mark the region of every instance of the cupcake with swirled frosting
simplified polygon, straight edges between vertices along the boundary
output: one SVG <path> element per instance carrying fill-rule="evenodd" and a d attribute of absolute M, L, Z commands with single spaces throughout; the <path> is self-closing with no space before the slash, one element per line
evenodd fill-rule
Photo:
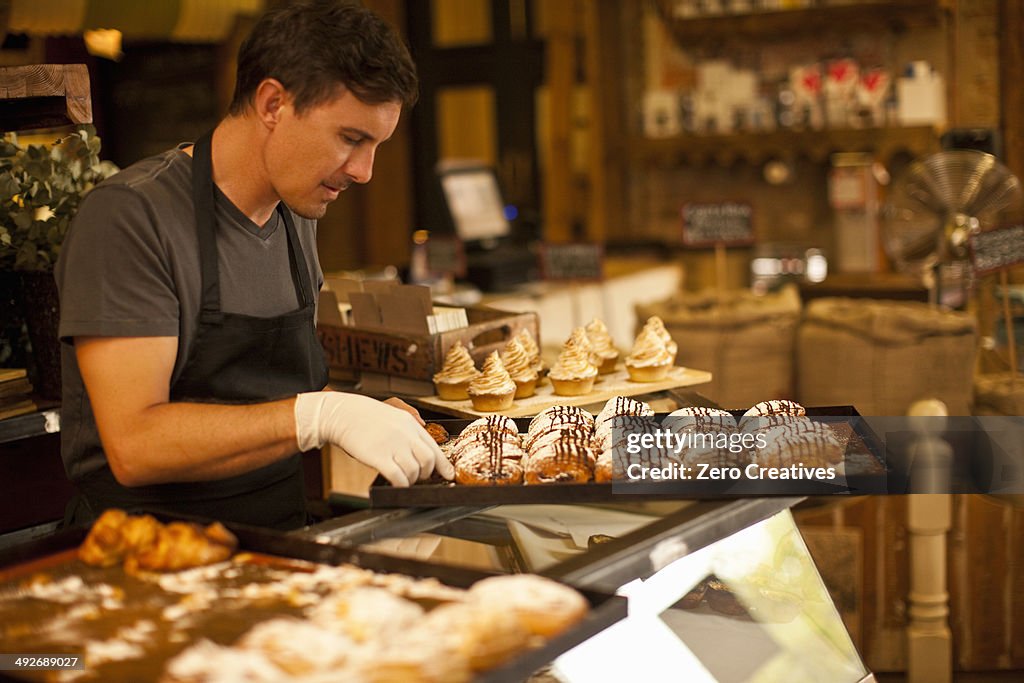
<path fill-rule="evenodd" d="M 629 354 L 624 361 L 631 380 L 637 382 L 654 382 L 663 380 L 674 361 L 674 355 L 670 352 L 665 343 L 654 329 L 645 326 L 637 337 Z"/>
<path fill-rule="evenodd" d="M 459 340 L 449 348 L 441 371 L 433 375 L 433 380 L 438 396 L 444 400 L 464 400 L 468 398 L 468 388 L 470 384 L 480 373 L 475 366 L 470 354 Z"/>
<path fill-rule="evenodd" d="M 595 318 L 585 327 L 587 337 L 592 347 L 592 362 L 598 366 L 599 374 L 607 374 L 614 372 L 619 355 L 619 351 L 614 345 L 607 327 L 602 320 Z"/>
<path fill-rule="evenodd" d="M 506 369 L 497 351 L 493 351 L 485 360 L 481 374 L 469 383 L 468 394 L 475 410 L 483 412 L 490 412 L 506 410 L 512 406 L 516 389 L 516 385 Z"/>
<path fill-rule="evenodd" d="M 679 347 L 667 330 L 661 318 L 657 316 L 650 316 L 646 322 L 644 328 L 652 331 L 664 344 L 672 358 L 673 364 Z"/>
<path fill-rule="evenodd" d="M 547 370 L 541 357 L 538 345 L 533 335 L 527 328 L 521 329 L 516 338 L 523 347 L 530 359 L 530 364 L 537 373 L 540 380 L 547 375 Z"/>
<path fill-rule="evenodd" d="M 529 356 L 523 346 L 517 338 L 512 338 L 507 343 L 501 355 L 502 360 L 506 369 L 516 385 L 515 398 L 527 398 L 534 394 L 538 378 L 537 372 L 533 367 Z"/>
<path fill-rule="evenodd" d="M 557 361 L 550 371 L 548 375 L 552 383 L 555 394 L 565 396 L 577 396 L 589 393 L 593 388 L 594 381 L 598 374 L 598 369 L 591 361 L 592 349 L 583 326 L 574 330 L 571 336 L 565 343 Z"/>

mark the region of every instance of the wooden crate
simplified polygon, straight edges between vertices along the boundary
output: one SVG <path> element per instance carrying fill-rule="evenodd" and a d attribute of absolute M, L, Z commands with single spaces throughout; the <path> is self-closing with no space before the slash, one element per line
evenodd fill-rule
<path fill-rule="evenodd" d="M 539 341 L 539 321 L 536 313 L 512 313 L 486 307 L 466 308 L 469 327 L 433 334 L 423 334 L 379 328 L 319 324 L 318 333 L 332 376 L 346 376 L 351 379 L 359 378 L 367 390 L 388 390 L 403 393 L 433 393 L 432 376 L 442 368 L 446 352 L 458 341 L 465 346 L 479 367 L 492 351 L 501 351 L 508 340 L 526 329 Z"/>

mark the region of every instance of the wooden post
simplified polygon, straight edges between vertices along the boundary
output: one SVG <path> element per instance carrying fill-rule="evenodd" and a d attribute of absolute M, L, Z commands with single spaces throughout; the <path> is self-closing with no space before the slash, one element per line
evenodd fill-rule
<path fill-rule="evenodd" d="M 948 409 L 937 400 L 923 400 L 912 405 L 909 412 L 911 422 L 918 416 L 922 421 L 913 424 L 920 433 L 909 449 L 911 491 L 928 493 L 914 493 L 908 497 L 907 521 L 910 556 L 909 621 L 907 627 L 907 683 L 948 683 L 952 681 L 952 637 L 948 622 L 949 602 L 947 575 L 947 535 L 951 527 L 951 497 L 949 487 L 952 449 L 941 435 Z"/>
<path fill-rule="evenodd" d="M 1017 354 L 1014 325 L 1010 305 L 1010 287 L 1007 269 L 1002 269 L 999 277 L 1002 290 L 1002 304 L 1004 321 L 1009 349 L 1009 360 L 1011 380 L 1011 390 L 1015 387 L 1018 371 Z"/>
<path fill-rule="evenodd" d="M 951 525 L 951 494 L 917 494 L 908 497 L 908 527 L 910 558 L 909 622 L 907 628 L 907 679 L 909 683 L 949 683 L 952 679 L 952 635 L 948 624 L 949 604 L 946 569 L 946 537 Z"/>
<path fill-rule="evenodd" d="M 715 289 L 716 295 L 720 300 L 724 298 L 725 293 L 728 287 L 727 256 L 727 250 L 724 244 L 717 243 L 714 250 L 715 258 Z"/>
<path fill-rule="evenodd" d="M 547 39 L 547 68 L 546 79 L 548 94 L 548 161 L 544 181 L 544 240 L 556 243 L 573 241 L 572 205 L 571 130 L 572 104 L 575 81 L 575 22 L 576 2 L 567 0 L 557 2 L 544 4 L 548 14 L 549 28 Z"/>

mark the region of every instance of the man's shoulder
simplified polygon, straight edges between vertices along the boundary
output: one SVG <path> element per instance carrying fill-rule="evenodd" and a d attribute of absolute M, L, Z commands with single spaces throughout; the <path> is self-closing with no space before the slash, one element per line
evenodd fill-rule
<path fill-rule="evenodd" d="M 126 188 L 144 193 L 153 190 L 159 190 L 163 188 L 189 189 L 191 180 L 191 166 L 189 157 L 176 149 L 171 149 L 136 162 L 126 167 L 97 186 L 98 189 Z"/>

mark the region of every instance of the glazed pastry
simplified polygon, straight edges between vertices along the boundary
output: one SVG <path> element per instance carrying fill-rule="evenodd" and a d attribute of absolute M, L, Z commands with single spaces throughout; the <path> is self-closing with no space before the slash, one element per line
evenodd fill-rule
<path fill-rule="evenodd" d="M 507 342 L 501 357 L 507 371 L 516 385 L 515 398 L 527 398 L 534 394 L 538 379 L 538 375 L 531 363 L 531 359 L 517 338 L 513 338 Z"/>
<path fill-rule="evenodd" d="M 455 466 L 455 478 L 457 483 L 469 485 L 514 485 L 523 483 L 523 469 L 521 462 L 524 454 L 517 444 L 507 441 L 501 433 L 492 432 L 480 436 L 468 443 L 458 456 Z"/>
<path fill-rule="evenodd" d="M 603 461 L 602 467 L 606 472 L 614 465 L 616 474 L 624 474 L 629 465 L 636 464 L 642 467 L 663 466 L 663 453 L 657 446 L 645 447 L 638 441 L 645 434 L 655 435 L 659 424 L 650 416 L 622 415 L 612 418 L 612 427 L 609 438 L 600 447 L 599 462 Z"/>
<path fill-rule="evenodd" d="M 204 528 L 196 524 L 181 522 L 171 522 L 160 529 L 155 542 L 141 550 L 127 555 L 125 561 L 125 572 L 134 573 L 138 570 L 161 571 L 174 571 L 211 564 L 228 560 L 237 548 L 238 542 L 234 535 L 218 522 L 213 523 Z"/>
<path fill-rule="evenodd" d="M 521 437 L 517 434 L 510 434 L 498 431 L 486 431 L 482 430 L 476 432 L 472 435 L 460 437 L 447 452 L 450 462 L 457 467 L 463 456 L 476 449 L 479 444 L 485 440 L 499 440 L 504 447 L 515 448 L 509 452 L 516 453 L 522 450 Z"/>
<path fill-rule="evenodd" d="M 793 464 L 809 467 L 827 467 L 842 464 L 845 447 L 829 427 L 804 417 L 791 417 L 792 423 L 767 429 L 763 432 L 766 444 L 764 448 L 753 448 L 752 452 L 755 462 L 766 467 L 787 467 Z"/>
<path fill-rule="evenodd" d="M 598 374 L 598 368 L 591 363 L 591 346 L 586 336 L 584 328 L 580 327 L 575 330 L 566 342 L 558 359 L 547 375 L 551 381 L 556 395 L 569 396 L 577 396 L 587 394 L 592 390 L 594 381 Z"/>
<path fill-rule="evenodd" d="M 93 524 L 88 534 L 79 548 L 78 554 L 80 559 L 87 564 L 94 566 L 108 567 L 121 563 L 130 546 L 124 534 L 124 527 L 129 518 L 126 512 L 120 509 L 112 508 L 103 512 Z"/>
<path fill-rule="evenodd" d="M 624 479 L 628 461 L 624 459 L 625 450 L 616 451 L 613 447 L 600 452 L 595 461 L 594 474 L 594 481 L 601 483 L 610 482 L 616 479 Z"/>
<path fill-rule="evenodd" d="M 533 575 L 522 574 L 491 577 L 477 582 L 469 590 L 470 600 L 495 608 L 511 611 L 528 632 L 539 636 L 552 637 L 566 630 L 585 616 L 588 608 L 585 598 L 574 589 L 546 578 Z"/>
<path fill-rule="evenodd" d="M 637 382 L 654 382 L 663 380 L 673 363 L 674 355 L 666 346 L 664 341 L 652 327 L 645 326 L 636 338 L 633 347 L 624 361 L 631 380 Z"/>
<path fill-rule="evenodd" d="M 519 439 L 519 430 L 514 420 L 506 416 L 498 415 L 489 415 L 475 420 L 465 427 L 455 440 L 462 441 L 473 438 L 480 433 L 495 431 L 504 433 Z"/>
<path fill-rule="evenodd" d="M 655 414 L 652 408 L 646 403 L 623 396 L 616 396 L 607 401 L 595 420 L 594 440 L 596 447 L 602 450 L 610 438 L 613 425 L 613 419 L 618 416 L 630 415 L 651 417 Z"/>
<path fill-rule="evenodd" d="M 534 435 L 554 425 L 571 424 L 587 431 L 592 431 L 595 423 L 594 417 L 589 413 L 578 406 L 556 405 L 545 409 L 536 415 L 531 421 L 528 427 L 528 435 Z"/>
<path fill-rule="evenodd" d="M 112 566 L 123 561 L 125 571 L 134 574 L 140 570 L 157 571 L 175 571 L 225 561 L 237 550 L 238 542 L 234 535 L 218 522 L 204 527 L 194 524 L 173 521 L 165 526 L 149 515 L 131 516 L 118 509 L 108 509 L 97 519 L 79 550 L 79 557 L 85 563 L 97 566 Z"/>
<path fill-rule="evenodd" d="M 737 424 L 733 415 L 727 411 L 719 409 L 699 406 L 691 406 L 678 409 L 668 414 L 665 420 L 665 426 L 676 429 L 691 425 L 701 431 L 719 431 L 723 430 L 732 431 L 737 430 Z"/>
<path fill-rule="evenodd" d="M 449 439 L 449 434 L 443 426 L 437 423 L 428 423 L 424 425 L 426 430 L 438 445 L 446 443 Z"/>
<path fill-rule="evenodd" d="M 588 413 L 580 408 L 573 406 L 552 406 L 536 416 L 530 423 L 524 444 L 528 451 L 532 452 L 540 448 L 542 444 L 549 444 L 565 435 L 570 435 L 578 439 L 591 440 L 595 419 Z"/>
<path fill-rule="evenodd" d="M 769 427 L 776 423 L 785 422 L 786 420 L 767 420 L 763 419 L 777 416 L 788 417 L 801 417 L 806 415 L 806 409 L 801 405 L 793 401 L 784 399 L 776 399 L 761 402 L 756 404 L 746 411 L 740 419 L 739 428 L 743 431 L 751 431 L 760 427 Z"/>
<path fill-rule="evenodd" d="M 523 328 L 516 337 L 529 357 L 531 365 L 538 374 L 539 377 L 543 377 L 547 373 L 536 341 L 531 333 L 528 329 Z"/>
<path fill-rule="evenodd" d="M 459 340 L 447 350 L 442 370 L 433 376 L 433 381 L 439 398 L 446 400 L 464 400 L 468 398 L 468 388 L 470 384 L 480 373 L 476 368 L 470 354 Z"/>
<path fill-rule="evenodd" d="M 516 389 L 516 385 L 505 368 L 497 351 L 493 351 L 485 361 L 481 374 L 470 383 L 468 393 L 474 409 L 483 412 L 491 412 L 506 410 L 512 406 Z"/>
<path fill-rule="evenodd" d="M 595 457 L 587 441 L 570 438 L 560 438 L 541 450 L 532 451 L 525 461 L 525 482 L 529 485 L 549 483 L 585 482 L 593 479 Z"/>
<path fill-rule="evenodd" d="M 592 363 L 598 366 L 599 374 L 606 374 L 614 372 L 619 355 L 619 351 L 615 347 L 606 325 L 599 318 L 594 318 L 585 328 L 586 335 L 592 347 Z"/>

